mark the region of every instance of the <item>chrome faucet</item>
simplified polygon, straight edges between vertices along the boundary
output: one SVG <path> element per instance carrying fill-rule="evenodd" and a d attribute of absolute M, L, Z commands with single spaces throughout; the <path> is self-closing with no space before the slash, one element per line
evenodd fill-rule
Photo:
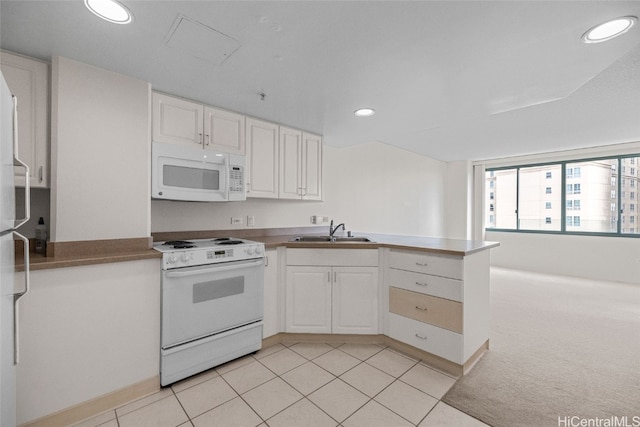
<path fill-rule="evenodd" d="M 329 230 L 329 237 L 332 238 L 333 238 L 336 231 L 341 227 L 343 228 L 343 232 L 344 231 L 346 230 L 345 225 L 346 224 L 342 223 L 338 224 L 334 229 L 333 225 L 334 221 L 332 220 L 331 219 Z"/>

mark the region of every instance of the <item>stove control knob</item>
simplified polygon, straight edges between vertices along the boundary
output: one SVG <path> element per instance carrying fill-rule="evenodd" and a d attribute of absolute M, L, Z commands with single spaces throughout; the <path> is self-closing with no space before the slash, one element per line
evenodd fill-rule
<path fill-rule="evenodd" d="M 263 251 L 262 252 L 262 247 L 260 246 L 256 246 L 255 250 L 255 254 L 257 255 L 261 255 Z"/>
<path fill-rule="evenodd" d="M 249 255 L 251 255 L 255 252 L 254 251 L 253 247 L 249 247 L 246 249 L 246 253 Z"/>
<path fill-rule="evenodd" d="M 190 257 L 188 253 L 183 253 L 182 256 L 182 261 L 185 262 L 189 261 Z"/>
<path fill-rule="evenodd" d="M 171 255 L 168 260 L 169 264 L 174 263 L 178 260 L 177 259 L 176 255 Z"/>

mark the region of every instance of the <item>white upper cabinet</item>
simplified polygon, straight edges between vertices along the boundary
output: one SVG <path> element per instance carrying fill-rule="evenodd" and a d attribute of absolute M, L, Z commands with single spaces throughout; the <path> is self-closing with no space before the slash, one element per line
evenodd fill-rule
<path fill-rule="evenodd" d="M 246 180 L 247 190 L 247 197 L 262 198 L 278 198 L 278 174 L 279 168 L 278 145 L 279 125 L 255 119 L 246 118 L 246 166 L 247 176 Z"/>
<path fill-rule="evenodd" d="M 302 175 L 303 199 L 312 200 L 322 200 L 322 137 L 318 135 L 302 132 L 303 145 L 302 160 Z"/>
<path fill-rule="evenodd" d="M 165 94 L 153 92 L 153 118 L 152 123 L 153 141 L 191 146 L 196 146 L 217 151 L 246 155 L 246 172 L 247 198 L 266 198 L 322 200 L 322 140 L 321 136 L 282 126 Z"/>
<path fill-rule="evenodd" d="M 302 169 L 301 165 L 302 149 L 302 132 L 297 130 L 281 126 L 279 138 L 280 158 L 280 173 L 279 188 L 280 198 L 289 199 L 300 199 L 302 195 Z"/>
<path fill-rule="evenodd" d="M 204 126 L 203 117 L 204 105 L 158 93 L 153 93 L 153 141 L 191 146 L 198 145 L 202 146 L 204 139 Z"/>
<path fill-rule="evenodd" d="M 322 140 L 320 136 L 281 126 L 280 131 L 280 188 L 280 198 L 289 199 L 321 200 L 322 166 Z"/>
<path fill-rule="evenodd" d="M 198 145 L 206 149 L 237 154 L 245 154 L 245 119 L 243 115 L 159 93 L 153 93 L 153 141 L 185 145 L 190 146 Z"/>
<path fill-rule="evenodd" d="M 245 154 L 245 116 L 243 115 L 220 109 L 205 106 L 204 111 L 204 144 L 205 148 L 219 151 L 237 154 Z"/>
<path fill-rule="evenodd" d="M 30 186 L 37 188 L 49 188 L 49 146 L 50 142 L 49 119 L 49 64 L 41 61 L 16 55 L 2 51 L 0 55 L 0 66 L 5 79 L 12 93 L 17 97 L 18 119 L 18 134 L 19 146 L 18 151 L 19 157 L 30 167 Z M 25 186 L 25 169 L 16 167 L 15 172 L 17 186 Z"/>

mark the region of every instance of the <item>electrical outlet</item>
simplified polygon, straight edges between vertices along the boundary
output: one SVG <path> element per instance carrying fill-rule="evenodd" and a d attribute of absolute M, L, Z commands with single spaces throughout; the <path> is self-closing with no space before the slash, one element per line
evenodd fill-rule
<path fill-rule="evenodd" d="M 255 216 L 251 215 L 247 216 L 247 225 L 248 227 L 252 227 L 255 226 Z"/>
<path fill-rule="evenodd" d="M 231 217 L 231 224 L 234 225 L 242 225 L 243 223 L 243 221 L 241 217 Z"/>
<path fill-rule="evenodd" d="M 329 223 L 329 217 L 325 216 L 315 215 L 310 217 L 310 222 L 313 224 Z"/>

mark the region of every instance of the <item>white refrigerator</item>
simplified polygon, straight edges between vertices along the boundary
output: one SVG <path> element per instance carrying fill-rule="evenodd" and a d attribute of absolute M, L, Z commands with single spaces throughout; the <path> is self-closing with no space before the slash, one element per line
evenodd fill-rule
<path fill-rule="evenodd" d="M 17 128 L 17 100 L 12 94 L 4 78 L 0 72 L 0 187 L 0 332 L 0 426 L 12 427 L 16 426 L 16 391 L 15 366 L 18 362 L 18 349 L 17 308 L 18 299 L 28 291 L 29 271 L 28 240 L 15 230 L 28 221 L 30 213 L 29 190 L 29 176 L 27 164 L 18 159 Z M 16 219 L 14 167 L 26 167 L 25 200 L 25 218 Z M 15 275 L 16 266 L 15 245 L 14 240 L 22 240 L 24 244 L 24 274 Z M 20 283 L 16 283 L 16 277 L 20 277 Z"/>

